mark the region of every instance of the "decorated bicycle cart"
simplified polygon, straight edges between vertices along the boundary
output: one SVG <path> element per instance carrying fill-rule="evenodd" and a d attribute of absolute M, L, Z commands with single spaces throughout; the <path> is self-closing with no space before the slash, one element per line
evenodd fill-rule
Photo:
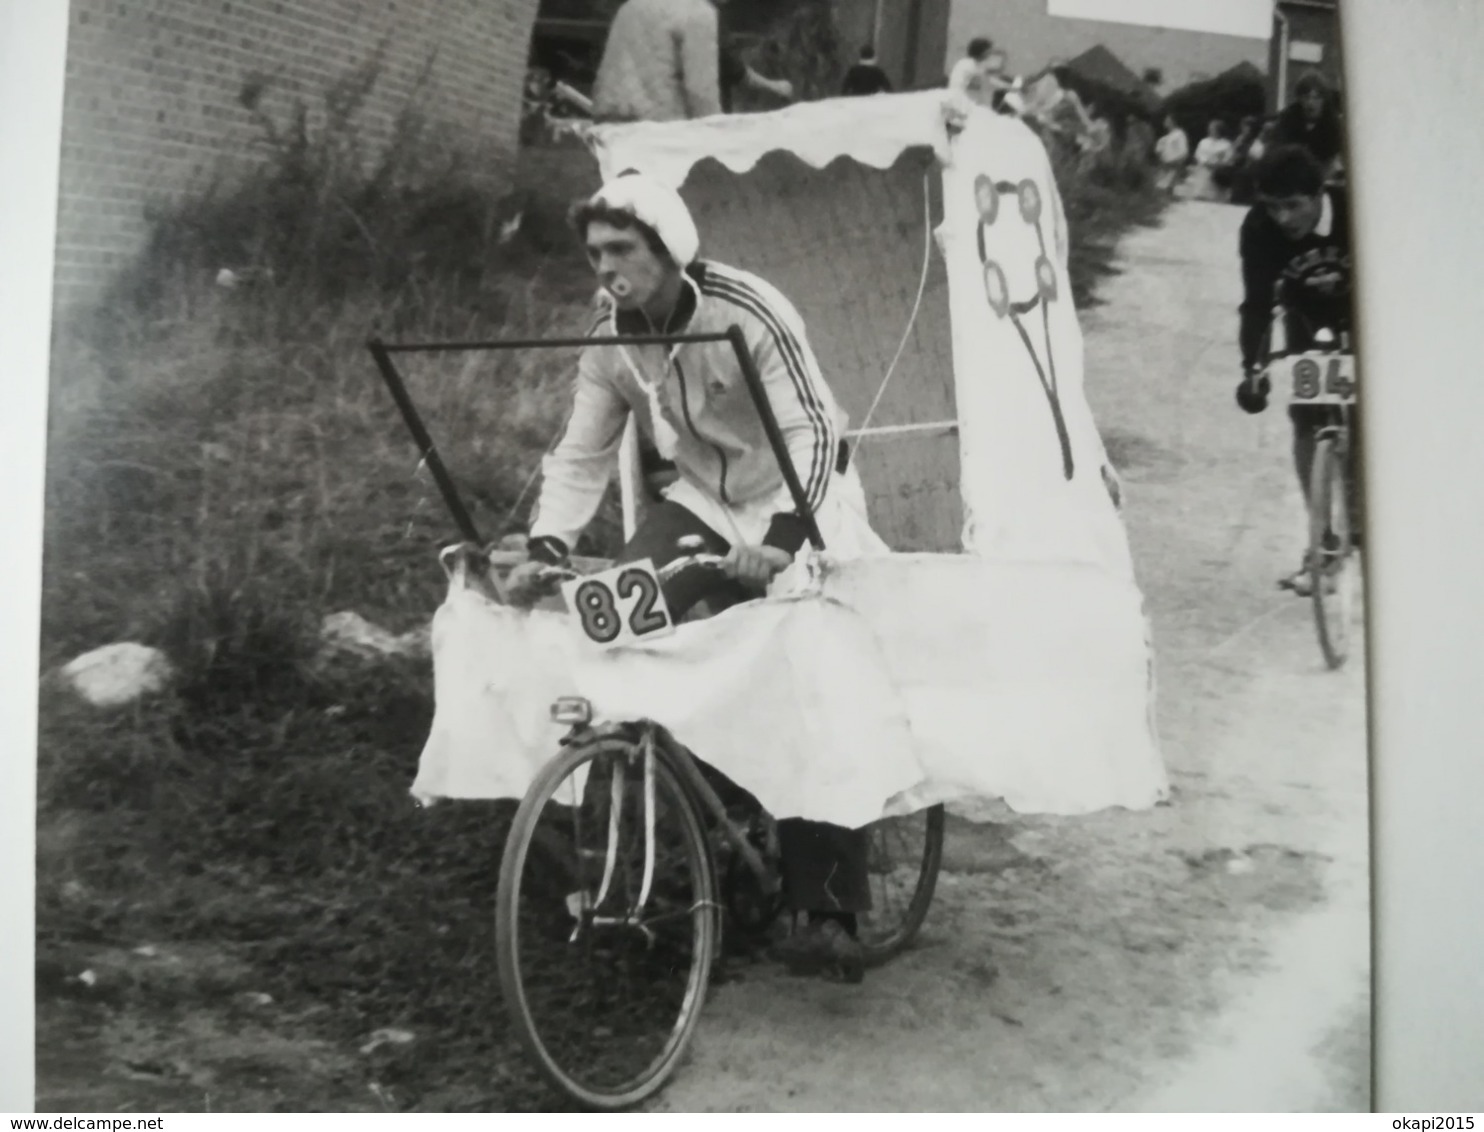
<path fill-rule="evenodd" d="M 523 799 L 502 863 L 498 941 L 504 994 L 528 1047 L 558 1087 L 601 1108 L 633 1104 L 660 1087 L 686 1051 L 703 999 L 720 931 L 764 927 L 777 909 L 770 822 L 795 817 L 873 831 L 872 872 L 883 893 L 862 932 L 875 959 L 899 952 L 923 923 L 940 859 L 945 803 L 973 821 L 1013 812 L 1070 815 L 1155 805 L 1168 791 L 1153 725 L 1153 649 L 1120 515 L 1120 488 L 1083 395 L 1082 342 L 1067 275 L 1068 228 L 1045 149 L 1023 124 L 977 109 L 948 124 L 939 92 L 802 104 L 773 114 L 592 128 L 588 138 L 605 178 L 636 168 L 678 189 L 696 217 L 706 256 L 762 275 L 799 307 L 826 379 L 856 425 L 848 434 L 870 521 L 891 552 L 844 559 L 816 538 L 764 598 L 678 625 L 654 602 L 654 569 L 603 570 L 569 584 L 564 608 L 511 608 L 401 383 L 393 356 L 420 349 L 541 349 L 543 342 L 372 345 L 379 364 L 462 528 L 467 545 L 444 554 L 450 589 L 433 622 L 436 714 L 412 791 L 421 799 Z M 615 468 L 630 532 L 646 504 L 632 420 Z M 766 426 L 767 398 L 755 379 L 749 384 Z"/>

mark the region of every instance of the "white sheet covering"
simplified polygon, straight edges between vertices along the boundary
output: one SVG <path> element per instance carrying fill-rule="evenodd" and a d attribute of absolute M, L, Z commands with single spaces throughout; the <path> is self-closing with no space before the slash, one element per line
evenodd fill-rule
<path fill-rule="evenodd" d="M 1026 561 L 1080 562 L 1101 567 L 1132 580 L 1133 568 L 1125 531 L 1104 475 L 1115 478 L 1084 392 L 1083 342 L 1069 284 L 1067 223 L 1046 152 L 1034 134 L 1015 120 L 981 110 L 971 116 L 953 143 L 953 160 L 943 171 L 944 217 L 937 234 L 948 272 L 956 396 L 960 433 L 961 482 L 966 514 L 965 549 L 984 556 Z M 983 222 L 975 189 L 982 179 L 1018 186 L 1019 192 L 998 191 L 993 221 Z M 986 274 L 998 270 L 1007 303 L 1037 303 L 1028 311 L 996 310 L 987 292 Z M 1074 469 L 1068 480 L 1047 388 L 1053 389 L 1065 426 Z M 1029 203 L 1033 221 L 1021 211 Z"/>
<path fill-rule="evenodd" d="M 842 98 L 797 104 L 768 114 L 725 115 L 675 122 L 645 122 L 594 126 L 587 133 L 605 181 L 633 167 L 679 189 L 697 162 L 712 158 L 736 174 L 750 171 L 768 152 L 787 150 L 812 167 L 822 168 L 842 156 L 874 168 L 888 169 L 908 147 L 931 146 L 943 157 L 947 157 L 948 136 L 943 120 L 943 91 L 931 91 L 870 98 Z"/>
<path fill-rule="evenodd" d="M 548 720 L 547 708 L 560 695 L 585 695 L 600 720 L 658 719 L 700 756 L 756 795 L 774 817 L 802 816 L 856 827 L 898 810 L 962 798 L 999 798 L 1021 812 L 1076 814 L 1116 805 L 1142 809 L 1167 791 L 1146 708 L 1149 679 L 1140 596 L 1130 584 L 1086 566 L 998 563 L 966 556 L 885 555 L 835 564 L 800 593 L 745 605 L 644 646 L 603 653 L 583 644 L 564 614 L 500 608 L 456 577 L 433 625 L 437 713 L 413 792 L 423 798 L 519 798 L 554 751 L 562 729 Z"/>

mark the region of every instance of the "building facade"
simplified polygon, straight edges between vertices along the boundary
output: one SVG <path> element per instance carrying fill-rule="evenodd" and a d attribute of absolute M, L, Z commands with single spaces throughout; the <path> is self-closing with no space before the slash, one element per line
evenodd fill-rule
<path fill-rule="evenodd" d="M 379 78 L 366 103 L 362 118 L 371 138 L 388 129 L 415 90 L 423 91 L 431 125 L 450 128 L 480 169 L 498 178 L 515 152 L 526 59 L 537 0 L 71 0 L 61 155 L 55 294 L 58 312 L 98 295 L 112 274 L 138 250 L 146 234 L 146 211 L 254 159 L 261 133 L 246 105 L 257 89 L 266 113 L 283 115 L 297 98 L 319 107 L 330 84 L 379 59 Z"/>
<path fill-rule="evenodd" d="M 1272 36 L 1269 47 L 1269 109 L 1275 112 L 1292 102 L 1294 86 L 1305 73 L 1318 71 L 1333 89 L 1339 90 L 1343 80 L 1338 0 L 1276 0 Z"/>

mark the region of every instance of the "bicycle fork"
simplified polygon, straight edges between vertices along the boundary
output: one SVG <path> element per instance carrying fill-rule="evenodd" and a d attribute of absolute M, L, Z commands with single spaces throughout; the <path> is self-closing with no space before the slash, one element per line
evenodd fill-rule
<path fill-rule="evenodd" d="M 611 889 L 621 847 L 621 829 L 630 759 L 616 760 L 610 782 L 610 805 L 604 864 L 598 892 L 590 906 L 594 910 L 587 922 L 594 926 L 634 927 L 643 933 L 650 944 L 654 941 L 653 932 L 643 920 L 652 887 L 655 863 L 655 763 L 652 736 L 647 732 L 639 750 L 643 785 L 641 805 L 643 828 L 644 856 L 640 890 L 637 899 L 624 915 L 602 916 L 595 911 L 604 904 Z M 582 930 L 584 920 L 579 916 L 569 942 L 575 942 Z M 581 902 L 586 903 L 586 893 L 579 896 Z"/>
<path fill-rule="evenodd" d="M 610 782 L 610 806 L 604 860 L 598 892 L 590 901 L 585 892 L 573 894 L 571 910 L 577 921 L 568 942 L 576 942 L 585 923 L 597 927 L 631 927 L 640 931 L 651 945 L 655 938 L 646 914 L 653 887 L 656 863 L 655 811 L 657 748 L 654 729 L 646 728 L 637 750 L 642 778 L 642 811 L 644 856 L 638 897 L 622 915 L 602 915 L 598 913 L 612 889 L 622 847 L 622 822 L 632 757 L 615 761 Z M 690 758 L 675 759 L 676 766 L 703 806 L 717 818 L 726 837 L 749 870 L 756 876 L 765 895 L 773 895 L 780 887 L 779 878 L 769 869 L 755 846 L 726 819 L 725 807 Z M 583 911 L 591 911 L 584 919 Z"/>

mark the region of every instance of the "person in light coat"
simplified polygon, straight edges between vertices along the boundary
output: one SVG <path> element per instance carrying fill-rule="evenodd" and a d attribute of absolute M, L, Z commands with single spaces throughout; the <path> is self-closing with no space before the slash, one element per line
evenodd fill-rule
<path fill-rule="evenodd" d="M 712 0 L 627 0 L 617 11 L 606 43 L 594 89 L 592 114 L 597 121 L 668 121 L 712 116 L 723 112 L 720 78 L 721 59 L 717 3 Z"/>

